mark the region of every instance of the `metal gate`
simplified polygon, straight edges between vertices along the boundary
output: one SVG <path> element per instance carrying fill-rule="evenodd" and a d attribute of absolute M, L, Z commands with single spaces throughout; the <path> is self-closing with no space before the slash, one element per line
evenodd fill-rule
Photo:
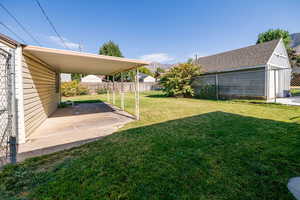
<path fill-rule="evenodd" d="M 15 149 L 16 143 L 13 128 L 13 104 L 14 100 L 13 96 L 14 86 L 14 81 L 13 77 L 14 67 L 12 64 L 12 56 L 13 55 L 1 48 L 0 49 L 0 166 L 6 163 L 11 162 L 15 162 L 16 147 Z"/>

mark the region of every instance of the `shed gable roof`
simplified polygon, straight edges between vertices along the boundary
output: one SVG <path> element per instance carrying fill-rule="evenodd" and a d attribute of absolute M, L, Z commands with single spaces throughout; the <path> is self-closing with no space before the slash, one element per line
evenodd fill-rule
<path fill-rule="evenodd" d="M 273 53 L 277 45 L 280 41 L 280 39 L 275 40 L 246 47 L 217 54 L 209 56 L 203 57 L 198 58 L 195 62 L 202 67 L 203 72 L 208 73 L 239 69 L 244 67 L 245 68 L 253 66 L 265 65 L 268 61 Z"/>

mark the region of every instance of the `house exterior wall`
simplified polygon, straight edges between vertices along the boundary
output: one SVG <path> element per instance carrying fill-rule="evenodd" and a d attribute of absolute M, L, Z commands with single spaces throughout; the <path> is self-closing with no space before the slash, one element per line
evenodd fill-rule
<path fill-rule="evenodd" d="M 56 110 L 59 100 L 59 77 L 57 73 L 48 66 L 42 62 L 29 55 L 23 54 L 22 59 L 22 71 L 23 83 L 24 105 L 24 115 L 25 131 L 26 137 L 33 133 L 35 129 L 41 125 L 46 119 L 49 116 Z"/>
<path fill-rule="evenodd" d="M 282 43 L 282 39 L 278 44 L 268 62 L 269 66 L 270 65 L 281 68 L 291 68 L 288 57 L 288 55 L 283 42 Z"/>
<path fill-rule="evenodd" d="M 285 97 L 287 96 L 290 89 L 291 79 L 291 69 L 287 68 L 276 67 L 276 68 L 275 68 L 271 66 L 268 67 L 267 76 L 267 83 L 268 85 L 267 90 L 267 94 L 268 100 L 272 100 L 276 98 L 274 97 Z"/>
<path fill-rule="evenodd" d="M 143 81 L 143 82 L 147 83 L 145 82 L 155 82 L 155 78 L 151 76 L 148 76 L 144 78 Z"/>
<path fill-rule="evenodd" d="M 221 98 L 255 98 L 264 99 L 266 98 L 265 93 L 265 68 L 261 68 L 259 69 L 243 71 L 236 71 L 223 73 L 202 75 L 198 77 L 193 81 L 192 85 L 195 90 L 195 94 L 196 96 L 201 94 L 201 90 L 207 89 L 207 86 L 215 87 L 215 95 Z"/>
<path fill-rule="evenodd" d="M 291 67 L 289 61 L 288 55 L 283 42 L 282 43 L 282 39 L 278 44 L 268 62 L 267 69 L 267 98 L 270 102 L 271 101 L 277 97 L 286 97 L 290 89 L 291 79 Z"/>
<path fill-rule="evenodd" d="M 17 117 L 18 123 L 18 132 L 17 139 L 18 143 L 25 143 L 26 136 L 25 132 L 24 113 L 24 99 L 23 86 L 22 67 L 22 47 L 17 47 L 17 48 L 15 51 L 15 76 L 16 82 L 15 80 L 16 94 L 17 111 L 18 115 Z"/>

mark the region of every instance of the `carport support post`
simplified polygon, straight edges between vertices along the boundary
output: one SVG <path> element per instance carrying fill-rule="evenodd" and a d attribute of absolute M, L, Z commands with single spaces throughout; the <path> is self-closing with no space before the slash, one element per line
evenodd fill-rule
<path fill-rule="evenodd" d="M 139 89 L 139 71 L 137 66 L 136 71 L 136 75 L 135 80 L 136 84 L 135 95 L 135 105 L 136 115 L 136 119 L 139 120 L 140 118 L 140 112 L 139 108 L 140 104 Z"/>
<path fill-rule="evenodd" d="M 125 108 L 124 103 L 124 85 L 123 80 L 124 82 L 123 77 L 124 79 L 123 74 L 121 71 L 121 109 L 124 110 L 125 110 L 124 106 Z"/>
<path fill-rule="evenodd" d="M 115 77 L 114 74 L 112 78 L 113 80 L 113 86 L 112 90 L 114 91 L 112 91 L 113 95 L 112 93 L 113 97 L 112 96 L 113 100 L 113 105 L 115 105 Z"/>
<path fill-rule="evenodd" d="M 111 102 L 110 101 L 110 96 L 109 92 L 110 88 L 109 85 L 110 87 L 109 83 L 110 85 L 109 80 L 106 85 L 107 91 L 107 103 Z"/>

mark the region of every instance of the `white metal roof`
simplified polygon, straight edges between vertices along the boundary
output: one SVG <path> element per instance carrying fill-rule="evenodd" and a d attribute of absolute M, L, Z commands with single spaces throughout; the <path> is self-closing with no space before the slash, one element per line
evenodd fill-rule
<path fill-rule="evenodd" d="M 53 67 L 57 70 L 64 73 L 78 73 L 89 74 L 108 75 L 112 75 L 119 72 L 126 71 L 141 66 L 150 64 L 148 62 L 144 61 L 137 60 L 117 57 L 100 55 L 95 54 L 64 50 L 55 49 L 33 46 L 25 46 L 23 49 L 24 52 L 30 54 L 44 62 Z"/>

